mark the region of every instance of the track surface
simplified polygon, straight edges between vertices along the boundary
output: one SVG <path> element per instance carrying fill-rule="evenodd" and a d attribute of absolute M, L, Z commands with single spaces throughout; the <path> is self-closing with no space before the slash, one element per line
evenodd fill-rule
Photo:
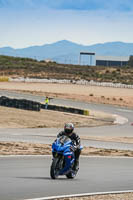
<path fill-rule="evenodd" d="M 0 200 L 18 200 L 30 198 L 35 198 L 51 196 L 69 194 L 77 194 L 84 193 L 113 191 L 132 190 L 133 188 L 133 172 L 132 174 L 133 159 L 121 158 L 85 158 L 81 157 L 80 162 L 80 170 L 77 176 L 74 180 L 69 180 L 64 177 L 60 177 L 56 180 L 51 180 L 49 174 L 49 169 L 51 162 L 51 157 L 13 157 L 9 158 L 0 158 Z"/>
<path fill-rule="evenodd" d="M 32 157 L 34 156 L 26 157 L 21 156 L 19 157 L 0 157 L 0 199 L 5 200 L 14 200 L 31 198 L 35 198 L 59 195 L 80 193 L 97 192 L 115 191 L 128 190 L 133 190 L 133 172 L 132 174 L 133 159 L 131 158 L 80 158 L 80 170 L 75 180 L 68 180 L 62 177 L 57 180 L 51 180 L 49 174 L 49 170 L 51 162 L 51 157 Z M 80 135 L 99 136 L 125 136 L 132 137 L 133 133 L 133 127 L 130 125 L 133 120 L 133 109 L 122 108 L 115 106 L 111 106 L 96 104 L 86 104 L 77 102 L 61 100 L 53 100 L 53 103 L 65 105 L 69 105 L 79 107 L 107 112 L 114 114 L 120 115 L 128 119 L 128 123 L 123 125 L 119 125 L 107 127 L 86 128 L 82 128 L 76 129 Z M 0 129 L 0 141 L 23 141 L 34 142 L 51 143 L 56 135 L 60 129 Z M 88 141 L 90 142 L 83 141 L 82 144 L 94 146 L 110 148 L 112 147 L 122 149 L 133 149 L 133 145 L 124 144 L 120 143 L 105 143 L 93 141 Z M 29 95 L 25 97 L 29 99 L 34 99 L 38 101 L 43 101 L 43 98 L 38 96 L 34 97 Z M 1 92 L 0 95 L 16 96 L 19 94 L 13 93 L 9 93 Z M 21 95 L 22 99 L 26 95 Z M 50 135 L 52 137 L 47 137 Z"/>

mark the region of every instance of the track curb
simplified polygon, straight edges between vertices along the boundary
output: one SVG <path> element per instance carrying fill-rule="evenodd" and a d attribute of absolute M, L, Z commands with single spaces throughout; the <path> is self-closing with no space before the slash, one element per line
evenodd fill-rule
<path fill-rule="evenodd" d="M 117 191 L 103 192 L 89 193 L 78 194 L 68 195 L 62 195 L 58 196 L 44 197 L 39 198 L 25 199 L 22 200 L 51 200 L 60 199 L 60 200 L 64 198 L 69 198 L 78 197 L 82 197 L 93 196 L 102 195 L 117 194 L 118 194 L 133 193 L 133 190 L 128 190 L 124 191 Z"/>

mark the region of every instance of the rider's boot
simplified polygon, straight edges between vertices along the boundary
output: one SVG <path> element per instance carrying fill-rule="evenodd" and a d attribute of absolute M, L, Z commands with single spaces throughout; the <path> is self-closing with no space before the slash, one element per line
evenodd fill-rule
<path fill-rule="evenodd" d="M 79 159 L 76 159 L 74 164 L 73 169 L 74 171 L 78 171 L 79 167 Z"/>

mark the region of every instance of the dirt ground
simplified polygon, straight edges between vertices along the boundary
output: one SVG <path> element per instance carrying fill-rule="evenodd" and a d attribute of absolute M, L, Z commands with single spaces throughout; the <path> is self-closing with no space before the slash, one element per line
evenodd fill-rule
<path fill-rule="evenodd" d="M 40 112 L 25 110 L 18 109 L 5 107 L 0 106 L 0 128 L 46 128 L 54 127 L 58 128 L 63 127 L 66 122 L 72 122 L 75 126 L 76 127 L 89 127 L 107 125 L 112 125 L 113 123 L 113 119 L 110 114 L 110 116 L 106 114 L 107 115 L 101 113 L 101 117 L 99 114 L 93 112 L 93 115 L 89 116 L 87 116 L 75 114 L 66 113 L 48 110 L 41 110 Z"/>
<path fill-rule="evenodd" d="M 78 197 L 70 198 L 62 198 L 59 200 L 132 200 L 133 198 L 133 193 L 125 193 L 121 194 L 117 194 L 103 195 L 97 195 L 85 197 L 76 198 Z M 56 198 L 55 200 L 57 200 Z"/>
<path fill-rule="evenodd" d="M 19 142 L 0 142 L 0 155 L 51 155 L 51 144 L 39 144 Z M 88 147 L 84 147 L 81 154 L 85 156 L 124 156 L 133 157 L 133 151 L 118 150 L 114 149 L 106 149 L 100 148 Z"/>

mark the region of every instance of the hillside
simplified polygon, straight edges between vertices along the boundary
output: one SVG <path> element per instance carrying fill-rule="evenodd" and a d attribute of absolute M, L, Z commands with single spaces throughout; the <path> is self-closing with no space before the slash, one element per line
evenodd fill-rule
<path fill-rule="evenodd" d="M 74 65 L 58 64 L 54 62 L 51 62 L 47 63 L 44 61 L 38 61 L 34 59 L 24 58 L 14 57 L 4 56 L 0 56 L 0 76 L 18 77 L 41 78 L 47 78 L 64 79 L 77 80 L 84 79 L 89 81 L 92 80 L 102 82 L 104 81 L 107 82 L 121 83 L 128 84 L 133 84 L 133 67 L 129 67 L 129 66 L 121 68 L 115 67 L 114 68 L 110 67 L 110 68 L 98 66 L 84 66 Z"/>
<path fill-rule="evenodd" d="M 16 49 L 9 47 L 0 48 L 0 55 L 15 56 L 24 57 L 35 58 L 38 60 L 48 59 L 48 58 L 53 60 L 57 62 L 71 64 L 78 64 L 79 60 L 79 55 L 80 51 L 91 52 L 95 52 L 97 56 L 98 55 L 105 56 L 129 56 L 133 54 L 133 43 L 114 42 L 110 42 L 101 44 L 87 45 L 83 45 L 71 42 L 66 40 L 62 40 L 51 44 L 47 44 L 40 46 L 33 46 L 25 48 L 20 49 Z"/>

